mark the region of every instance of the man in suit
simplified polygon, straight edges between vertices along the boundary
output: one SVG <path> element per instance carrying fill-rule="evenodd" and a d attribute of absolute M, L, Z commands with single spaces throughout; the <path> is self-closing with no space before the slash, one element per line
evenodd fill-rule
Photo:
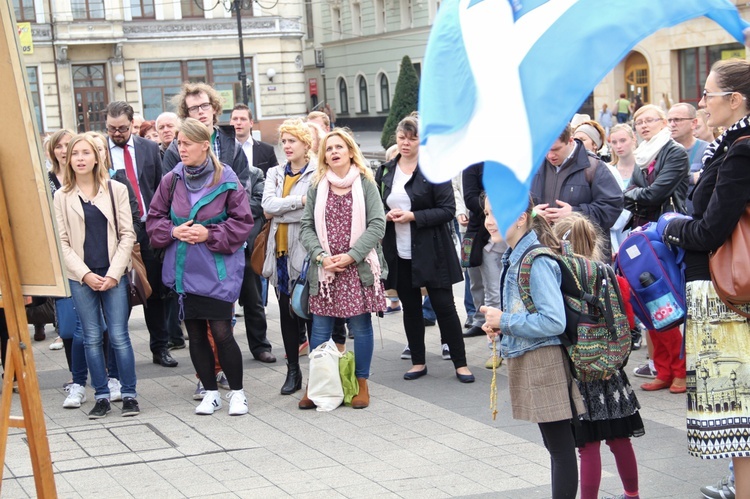
<path fill-rule="evenodd" d="M 263 279 L 254 273 L 250 265 L 250 258 L 254 242 L 265 221 L 261 204 L 263 192 L 265 174 L 268 169 L 278 164 L 273 146 L 253 139 L 251 134 L 253 125 L 252 113 L 246 104 L 237 104 L 233 109 L 230 121 L 235 130 L 235 137 L 238 147 L 245 155 L 249 164 L 252 192 L 248 196 L 255 224 L 248 240 L 248 245 L 245 251 L 246 263 L 239 302 L 243 309 L 248 344 L 254 358 L 266 362 L 270 354 L 271 346 L 267 339 L 267 326 L 263 295 Z"/>
<path fill-rule="evenodd" d="M 159 146 L 155 142 L 139 137 L 132 133 L 134 112 L 132 106 L 123 101 L 115 101 L 108 104 L 106 121 L 112 167 L 116 170 L 124 170 L 135 192 L 141 217 L 144 222 L 153 196 L 162 178 L 162 173 Z M 145 230 L 141 230 L 137 237 L 141 247 L 141 253 L 147 271 L 149 283 L 153 291 L 144 311 L 145 320 L 150 336 L 150 347 L 154 363 L 167 367 L 176 367 L 179 363 L 172 358 L 167 347 L 169 335 L 164 304 L 165 295 L 161 277 L 161 263 L 152 250 Z"/>

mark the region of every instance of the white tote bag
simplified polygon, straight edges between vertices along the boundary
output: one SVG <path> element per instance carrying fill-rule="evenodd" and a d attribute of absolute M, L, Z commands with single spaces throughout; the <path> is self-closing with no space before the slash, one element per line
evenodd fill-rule
<path fill-rule="evenodd" d="M 339 370 L 339 360 L 342 356 L 333 340 L 329 341 L 320 345 L 309 354 L 309 365 L 310 371 L 308 381 L 308 388 L 307 395 L 315 404 L 318 411 L 332 411 L 342 404 L 344 396 Z"/>

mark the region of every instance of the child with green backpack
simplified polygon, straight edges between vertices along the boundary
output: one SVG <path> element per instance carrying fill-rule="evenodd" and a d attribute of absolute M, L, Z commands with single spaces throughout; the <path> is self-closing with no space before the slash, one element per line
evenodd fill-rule
<path fill-rule="evenodd" d="M 578 475 L 574 436 L 571 427 L 572 419 L 583 412 L 584 408 L 578 388 L 573 379 L 566 354 L 561 345 L 560 335 L 564 332 L 566 321 L 565 308 L 560 287 L 562 278 L 560 268 L 552 257 L 543 254 L 535 258 L 531 266 L 530 294 L 536 309 L 533 313 L 528 311 L 521 297 L 518 281 L 518 271 L 522 257 L 528 248 L 539 243 L 554 247 L 558 242 L 544 218 L 534 214 L 532 202 L 505 234 L 500 234 L 488 201 L 485 200 L 485 225 L 493 242 L 506 241 L 509 247 L 503 256 L 503 272 L 501 294 L 502 310 L 491 307 L 481 307 L 487 321 L 483 328 L 492 341 L 501 333 L 500 351 L 507 364 L 513 418 L 537 423 L 551 458 L 552 498 L 575 498 L 578 486 Z"/>

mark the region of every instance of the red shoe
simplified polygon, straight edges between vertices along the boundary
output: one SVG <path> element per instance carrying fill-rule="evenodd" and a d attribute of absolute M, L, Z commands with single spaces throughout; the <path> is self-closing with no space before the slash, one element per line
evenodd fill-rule
<path fill-rule="evenodd" d="M 668 388 L 670 387 L 670 382 L 665 381 L 657 378 L 653 382 L 645 383 L 641 385 L 641 389 L 648 391 L 655 391 Z"/>
<path fill-rule="evenodd" d="M 680 394 L 686 392 L 686 378 L 675 378 L 671 386 L 670 387 L 669 391 L 674 394 Z"/>

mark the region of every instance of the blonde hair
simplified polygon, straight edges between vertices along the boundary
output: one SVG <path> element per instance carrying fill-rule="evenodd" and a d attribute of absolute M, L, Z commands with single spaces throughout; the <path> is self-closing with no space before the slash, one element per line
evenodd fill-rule
<path fill-rule="evenodd" d="M 52 172 L 56 175 L 58 174 L 63 166 L 58 161 L 55 155 L 54 150 L 66 135 L 72 137 L 76 134 L 67 129 L 62 129 L 53 133 L 45 142 L 47 151 L 52 168 Z"/>
<path fill-rule="evenodd" d="M 321 141 L 318 156 L 318 165 L 312 180 L 313 185 L 317 185 L 326 174 L 329 168 L 326 162 L 326 144 L 329 139 L 336 136 L 342 139 L 347 146 L 352 156 L 351 162 L 357 166 L 365 179 L 374 183 L 374 176 L 372 171 L 368 166 L 360 149 L 347 129 L 337 127 L 326 135 Z"/>
<path fill-rule="evenodd" d="M 634 113 L 633 120 L 634 124 L 638 117 L 646 112 L 651 111 L 655 112 L 659 116 L 661 120 L 666 121 L 666 114 L 662 108 L 658 106 L 651 104 L 646 104 L 641 107 Z"/>
<path fill-rule="evenodd" d="M 635 133 L 630 125 L 624 123 L 622 124 L 618 124 L 614 126 L 610 129 L 610 141 L 613 134 L 621 131 L 625 132 L 629 135 L 631 139 L 637 143 Z M 609 146 L 612 160 L 610 164 L 615 167 L 619 162 L 619 157 L 615 151 L 613 147 Z"/>
<path fill-rule="evenodd" d="M 64 184 L 63 188 L 64 192 L 68 192 L 72 190 L 76 184 L 76 175 L 71 164 L 72 153 L 74 146 L 80 142 L 86 142 L 92 149 L 94 155 L 95 161 L 94 167 L 92 172 L 95 182 L 106 191 L 109 178 L 108 168 L 103 163 L 97 146 L 92 135 L 88 134 L 79 134 L 74 136 L 68 144 L 64 174 Z"/>
<path fill-rule="evenodd" d="M 93 138 L 93 139 L 101 141 L 103 145 L 103 149 L 105 150 L 105 155 L 102 159 L 108 169 L 112 168 L 112 163 L 109 148 L 108 137 L 100 132 L 95 132 L 91 131 L 85 133 Z"/>
<path fill-rule="evenodd" d="M 308 161 L 311 157 L 312 139 L 312 135 L 307 123 L 300 119 L 286 119 L 280 126 L 278 130 L 279 140 L 281 140 L 281 136 L 285 133 L 291 135 L 304 144 L 307 148 L 305 156 Z"/>
<path fill-rule="evenodd" d="M 574 212 L 569 215 L 559 220 L 552 226 L 552 230 L 556 238 L 561 241 L 566 240 L 570 242 L 573 252 L 578 255 L 597 261 L 603 261 L 602 239 L 600 230 L 585 216 L 578 212 Z M 552 249 L 559 250 L 559 245 Z"/>
<path fill-rule="evenodd" d="M 223 164 L 219 161 L 214 152 L 211 142 L 212 129 L 207 128 L 203 123 L 196 119 L 192 118 L 186 118 L 182 123 L 180 129 L 180 134 L 178 139 L 184 137 L 193 142 L 208 142 L 207 154 L 214 166 L 214 173 L 210 186 L 218 184 L 221 179 L 223 171 Z"/>
<path fill-rule="evenodd" d="M 325 124 L 326 127 L 330 127 L 330 117 L 325 113 L 321 111 L 313 111 L 308 114 L 307 118 L 307 122 L 308 121 L 316 119 L 322 119 Z"/>
<path fill-rule="evenodd" d="M 312 140 L 312 144 L 310 154 L 312 156 L 317 156 L 320 146 L 321 139 L 325 136 L 326 133 L 322 127 L 317 123 L 308 121 L 304 123 L 310 130 Z"/>

